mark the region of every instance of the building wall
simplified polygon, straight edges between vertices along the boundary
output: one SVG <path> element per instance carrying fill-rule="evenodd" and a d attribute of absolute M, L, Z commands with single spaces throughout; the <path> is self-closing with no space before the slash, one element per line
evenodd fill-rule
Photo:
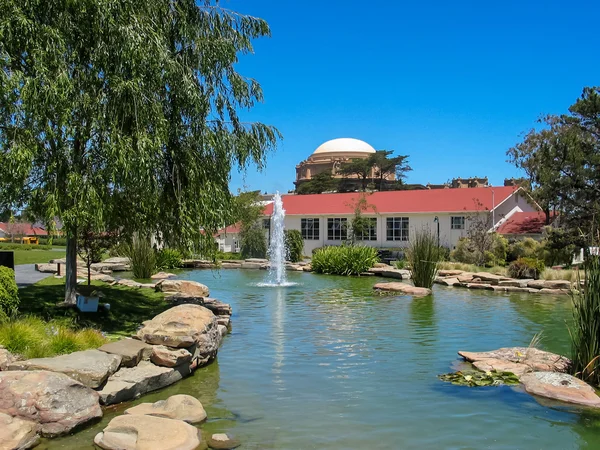
<path fill-rule="evenodd" d="M 526 197 L 518 192 L 516 194 L 511 196 L 504 202 L 498 205 L 494 212 L 495 228 L 497 228 L 513 214 L 516 212 L 534 212 L 539 210 L 531 205 Z"/>

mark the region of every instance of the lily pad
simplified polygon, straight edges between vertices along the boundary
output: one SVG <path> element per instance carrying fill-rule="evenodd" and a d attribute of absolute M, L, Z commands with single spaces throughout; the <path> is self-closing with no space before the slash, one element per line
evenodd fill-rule
<path fill-rule="evenodd" d="M 439 379 L 456 385 L 472 387 L 507 385 L 514 385 L 519 384 L 519 380 L 517 376 L 510 372 L 501 372 L 494 370 L 486 372 L 472 371 L 460 371 L 438 375 Z"/>

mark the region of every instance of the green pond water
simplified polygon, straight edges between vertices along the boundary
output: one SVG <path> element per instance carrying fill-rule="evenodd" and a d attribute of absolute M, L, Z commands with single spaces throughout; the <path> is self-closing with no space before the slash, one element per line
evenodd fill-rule
<path fill-rule="evenodd" d="M 280 289 L 256 286 L 266 275 L 264 271 L 235 270 L 185 272 L 181 276 L 208 284 L 212 296 L 233 305 L 232 333 L 226 337 L 216 362 L 175 385 L 148 395 L 134 402 L 106 410 L 103 421 L 69 437 L 43 442 L 41 449 L 93 449 L 93 437 L 112 418 L 133 404 L 163 399 L 183 392 L 197 397 L 204 405 L 210 419 L 200 427 L 204 433 L 226 432 L 235 434 L 248 449 L 600 449 L 600 416 L 589 412 L 567 410 L 556 405 L 541 405 L 517 387 L 466 388 L 441 382 L 436 376 L 460 367 L 457 350 L 485 351 L 505 346 L 528 345 L 535 333 L 544 330 L 543 349 L 568 355 L 569 339 L 565 322 L 571 318 L 570 299 L 517 294 L 510 295 L 437 287 L 431 297 L 416 300 L 405 296 L 381 296 L 373 293 L 374 278 L 349 278 L 297 273 L 287 274 L 297 285 Z"/>

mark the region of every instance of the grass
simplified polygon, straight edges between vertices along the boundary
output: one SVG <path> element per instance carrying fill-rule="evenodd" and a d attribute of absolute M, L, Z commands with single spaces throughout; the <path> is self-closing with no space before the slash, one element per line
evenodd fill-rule
<path fill-rule="evenodd" d="M 439 270 L 462 270 L 468 272 L 488 272 L 500 275 L 507 276 L 507 268 L 499 266 L 491 267 L 492 268 L 476 266 L 476 265 L 445 261 L 440 263 L 439 264 Z M 563 269 L 559 270 L 548 268 L 540 275 L 540 279 L 545 280 L 565 280 L 575 282 L 578 280 L 578 276 L 584 279 L 584 271 L 580 271 L 571 269 Z"/>
<path fill-rule="evenodd" d="M 134 289 L 122 286 L 110 286 L 102 282 L 92 281 L 104 295 L 101 302 L 110 304 L 110 310 L 96 313 L 82 313 L 70 308 L 57 307 L 56 304 L 64 300 L 64 279 L 49 277 L 35 284 L 19 290 L 20 304 L 19 310 L 21 314 L 35 317 L 48 321 L 60 319 L 69 319 L 75 325 L 79 327 L 88 327 L 98 329 L 105 333 L 110 339 L 116 339 L 120 337 L 130 336 L 135 333 L 142 322 L 148 320 L 168 308 L 162 293 L 157 293 L 150 289 Z"/>
<path fill-rule="evenodd" d="M 14 254 L 14 261 L 15 265 L 25 264 L 46 263 L 53 259 L 57 259 L 65 257 L 65 251 L 47 250 L 35 250 L 37 249 L 24 250 L 18 249 L 20 250 L 11 250 Z M 0 251 L 4 250 L 0 246 Z"/>

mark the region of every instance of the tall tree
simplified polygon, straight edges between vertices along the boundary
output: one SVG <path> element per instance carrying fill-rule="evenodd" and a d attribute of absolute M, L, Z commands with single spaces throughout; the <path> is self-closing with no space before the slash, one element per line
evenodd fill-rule
<path fill-rule="evenodd" d="M 315 175 L 309 180 L 302 183 L 296 190 L 296 194 L 320 194 L 324 192 L 331 191 L 335 191 L 338 189 L 340 182 L 339 180 L 334 178 L 329 172 L 323 172 Z"/>
<path fill-rule="evenodd" d="M 262 124 L 241 122 L 237 110 L 248 109 L 264 97 L 257 81 L 242 76 L 234 69 L 239 55 L 252 52 L 252 40 L 271 33 L 265 21 L 221 8 L 217 1 L 201 0 L 0 0 L 0 189 L 0 205 L 16 208 L 29 204 L 40 218 L 62 220 L 67 241 L 67 273 L 65 301 L 75 301 L 77 237 L 82 226 L 96 233 L 116 224 L 123 232 L 152 234 L 177 247 L 198 248 L 230 217 L 232 198 L 227 186 L 232 168 L 244 169 L 251 161 L 262 167 L 266 152 L 277 144 L 278 130 Z"/>
<path fill-rule="evenodd" d="M 381 150 L 382 151 L 377 151 L 369 157 L 371 166 L 375 168 L 375 175 L 377 178 L 377 187 L 379 191 L 385 190 L 385 185 L 384 181 L 392 175 L 394 175 L 396 180 L 396 185 L 402 185 L 403 181 L 406 177 L 406 172 L 413 170 L 408 164 L 408 155 L 392 156 L 393 151 Z"/>
<path fill-rule="evenodd" d="M 370 158 L 354 158 L 347 162 L 342 165 L 340 169 L 340 173 L 345 176 L 351 176 L 353 175 L 360 180 L 361 188 L 362 191 L 366 191 L 373 167 L 373 164 Z"/>

